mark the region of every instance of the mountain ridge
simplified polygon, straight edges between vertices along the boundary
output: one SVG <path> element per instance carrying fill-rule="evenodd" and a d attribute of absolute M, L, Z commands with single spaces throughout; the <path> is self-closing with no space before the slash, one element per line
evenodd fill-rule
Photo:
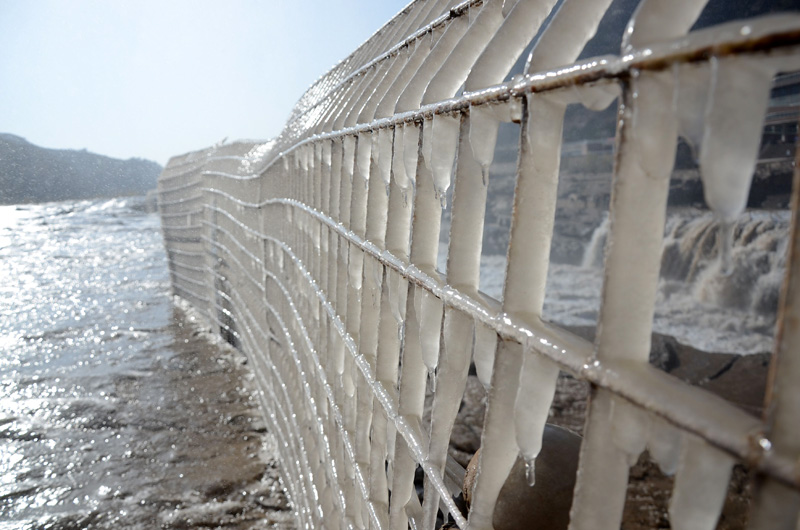
<path fill-rule="evenodd" d="M 83 150 L 61 149 L 51 149 L 35 145 L 24 138 L 10 133 L 0 133 L 0 204 L 30 203 L 143 194 L 156 187 L 157 178 L 163 168 L 158 163 L 141 158 L 119 159 Z"/>

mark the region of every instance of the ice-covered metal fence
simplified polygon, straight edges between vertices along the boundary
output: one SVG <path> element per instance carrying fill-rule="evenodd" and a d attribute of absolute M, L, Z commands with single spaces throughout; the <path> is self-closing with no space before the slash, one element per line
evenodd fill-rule
<path fill-rule="evenodd" d="M 704 7 L 704 1 L 644 0 L 630 19 L 618 55 L 576 60 L 608 8 L 611 0 L 471 0 L 454 5 L 448 0 L 414 1 L 307 91 L 295 108 L 282 135 L 270 143 L 236 142 L 173 158 L 159 180 L 159 199 L 174 291 L 204 311 L 226 337 L 249 354 L 272 432 L 279 442 L 287 492 L 304 527 L 432 528 L 440 505 L 451 513 L 459 527 L 490 528 L 495 500 L 518 452 L 530 463 L 536 458 L 560 369 L 593 383 L 570 529 L 619 529 L 630 464 L 646 447 L 663 468 L 677 472 L 669 515 L 674 528 L 715 528 L 734 461 L 743 461 L 760 473 L 749 524 L 756 529 L 796 528 L 800 503 L 800 338 L 798 334 L 798 259 L 790 259 L 782 300 L 767 417 L 760 419 L 656 369 L 648 363 L 669 181 L 679 134 L 697 146 L 707 204 L 726 227 L 743 211 L 756 159 L 771 82 L 776 72 L 800 69 L 800 15 L 783 13 L 689 32 Z M 594 345 L 541 320 L 555 210 L 564 112 L 571 102 L 598 109 L 619 100 L 610 224 L 598 334 Z M 516 189 L 502 305 L 478 291 L 488 171 L 501 121 L 520 123 Z M 458 472 L 447 459 L 447 448 L 471 361 L 489 392 L 479 473 L 467 522 L 452 500 Z M 453 184 L 446 272 L 436 272 L 443 203 Z M 423 423 L 423 402 L 429 379 L 436 385 L 430 423 Z M 506 81 L 509 71 L 536 37 L 523 74 Z M 413 490 L 416 467 L 425 473 L 423 501 Z M 790 258 L 800 250 L 794 230 Z"/>

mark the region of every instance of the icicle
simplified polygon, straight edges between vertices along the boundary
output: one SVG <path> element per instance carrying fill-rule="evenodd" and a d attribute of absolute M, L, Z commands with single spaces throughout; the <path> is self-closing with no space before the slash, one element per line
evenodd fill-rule
<path fill-rule="evenodd" d="M 310 169 L 320 168 L 322 164 L 322 145 L 318 143 L 314 145 L 309 144 L 310 155 Z"/>
<path fill-rule="evenodd" d="M 344 372 L 345 347 L 344 343 L 338 333 L 334 338 L 333 345 L 332 343 L 334 364 L 337 375 L 341 376 Z"/>
<path fill-rule="evenodd" d="M 415 187 L 416 183 L 416 175 L 419 151 L 419 141 L 420 129 L 416 123 L 407 124 L 403 129 L 403 158 L 405 169 L 405 175 L 411 185 Z"/>
<path fill-rule="evenodd" d="M 575 86 L 575 94 L 577 101 L 589 110 L 598 111 L 605 110 L 620 94 L 620 86 L 616 83 Z"/>
<path fill-rule="evenodd" d="M 646 412 L 621 398 L 614 397 L 611 401 L 611 420 L 613 427 L 613 442 L 626 456 L 628 465 L 633 466 L 646 446 L 650 430 L 650 418 Z"/>
<path fill-rule="evenodd" d="M 359 176 L 363 181 L 364 186 L 368 186 L 370 171 L 370 165 L 372 145 L 372 139 L 370 134 L 365 132 L 358 133 L 357 162 L 357 167 Z"/>
<path fill-rule="evenodd" d="M 357 292 L 362 289 L 362 284 L 363 276 L 361 268 L 357 267 L 350 266 L 348 267 L 349 273 L 349 286 Z M 356 251 L 351 247 L 351 261 L 352 259 L 352 253 Z"/>
<path fill-rule="evenodd" d="M 676 101 L 676 106 L 679 128 L 679 134 L 684 138 L 691 149 L 695 160 L 698 159 L 704 131 L 704 115 L 709 92 L 710 76 L 711 71 L 707 63 L 699 65 L 689 63 L 676 65 L 676 84 L 678 91 Z"/>
<path fill-rule="evenodd" d="M 342 165 L 343 179 L 348 179 L 352 178 L 354 167 L 354 155 L 356 143 L 356 136 L 345 136 L 343 140 L 343 152 Z"/>
<path fill-rule="evenodd" d="M 423 122 L 423 139 L 422 150 L 423 160 L 428 170 L 431 170 L 431 162 L 433 146 L 433 120 L 425 119 Z"/>
<path fill-rule="evenodd" d="M 559 369 L 552 361 L 532 351 L 524 351 L 514 410 L 516 440 L 526 465 L 526 475 L 529 485 L 533 486 L 535 479 L 535 460 L 541 449 L 544 428 L 554 394 Z"/>
<path fill-rule="evenodd" d="M 423 288 L 417 288 L 414 300 L 416 313 L 419 321 L 419 336 L 422 358 L 431 379 L 433 391 L 435 391 L 435 373 L 438 363 L 440 351 L 440 343 L 443 312 L 443 302 Z"/>
<path fill-rule="evenodd" d="M 431 168 L 436 196 L 440 201 L 442 208 L 446 207 L 446 194 L 450 185 L 454 162 L 458 145 L 458 138 L 461 118 L 459 114 L 440 114 L 433 117 L 433 150 L 431 154 Z"/>
<path fill-rule="evenodd" d="M 400 324 L 402 320 L 401 298 L 405 299 L 405 296 L 400 292 L 408 286 L 403 276 L 391 270 L 387 275 L 388 288 L 389 294 L 388 292 L 392 315 L 397 323 Z"/>
<path fill-rule="evenodd" d="M 332 150 L 332 146 L 330 141 L 324 141 L 322 144 L 322 161 L 327 168 L 330 168 L 331 164 Z"/>
<path fill-rule="evenodd" d="M 384 128 L 379 130 L 373 136 L 373 159 L 378 166 L 379 173 L 386 188 L 386 192 L 388 197 L 391 175 L 392 153 L 392 144 L 394 131 L 388 128 Z"/>
<path fill-rule="evenodd" d="M 489 167 L 494 157 L 494 153 L 500 121 L 496 115 L 494 106 L 490 105 L 486 105 L 476 106 L 474 105 L 470 107 L 470 124 L 469 139 L 474 159 L 481 166 L 483 184 L 486 186 L 488 182 L 488 177 Z"/>
<path fill-rule="evenodd" d="M 669 507 L 670 523 L 674 529 L 712 530 L 716 527 L 718 518 L 726 496 L 730 475 L 734 462 L 733 458 L 692 435 L 685 434 L 675 486 Z"/>
<path fill-rule="evenodd" d="M 720 257 L 722 274 L 729 274 L 731 270 L 730 249 L 732 245 L 733 225 L 736 219 L 745 209 L 760 145 L 764 116 L 776 67 L 774 61 L 766 61 L 762 58 L 745 58 L 741 57 L 721 59 L 711 58 L 711 85 L 705 117 L 705 126 L 700 154 L 700 167 L 706 201 L 721 224 L 722 250 Z"/>
<path fill-rule="evenodd" d="M 406 175 L 404 159 L 404 130 L 406 126 L 398 126 L 395 130 L 392 160 L 392 174 L 396 186 L 403 191 L 404 197 L 410 186 L 410 182 Z"/>
<path fill-rule="evenodd" d="M 701 173 L 706 201 L 721 221 L 732 223 L 745 208 L 761 138 L 763 118 L 767 106 L 774 70 L 771 63 L 760 58 L 746 58 L 742 57 L 721 59 L 711 58 L 711 85 L 700 157 Z"/>
<path fill-rule="evenodd" d="M 367 260 L 372 264 L 372 277 L 374 284 L 375 289 L 380 292 L 383 279 L 383 270 L 384 268 L 382 264 L 376 260 L 369 259 L 371 260 Z"/>
<path fill-rule="evenodd" d="M 651 456 L 665 474 L 669 476 L 674 474 L 677 467 L 680 450 L 681 432 L 659 417 L 653 416 L 651 419 L 651 423 L 647 447 Z"/>
<path fill-rule="evenodd" d="M 320 227 L 318 223 L 311 224 L 311 222 L 309 219 L 309 227 L 311 234 L 311 236 L 316 253 L 319 253 L 321 248 L 321 240 Z"/>
<path fill-rule="evenodd" d="M 497 344 L 497 335 L 495 330 L 479 321 L 475 321 L 474 332 L 474 338 L 473 361 L 475 363 L 477 375 L 479 380 L 487 390 L 490 388 L 496 348 Z"/>
<path fill-rule="evenodd" d="M 301 149 L 301 166 L 304 171 L 308 171 L 313 168 L 313 147 L 309 144 L 305 144 Z"/>

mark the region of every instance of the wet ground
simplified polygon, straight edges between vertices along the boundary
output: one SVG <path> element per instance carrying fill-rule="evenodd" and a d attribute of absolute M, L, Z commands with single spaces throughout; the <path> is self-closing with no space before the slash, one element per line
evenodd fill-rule
<path fill-rule="evenodd" d="M 0 253 L 5 271 L 0 290 L 0 529 L 292 528 L 294 522 L 279 480 L 272 437 L 267 433 L 255 402 L 244 355 L 216 340 L 190 311 L 172 302 L 156 215 L 143 212 L 137 199 L 30 206 L 8 212 L 0 229 Z"/>

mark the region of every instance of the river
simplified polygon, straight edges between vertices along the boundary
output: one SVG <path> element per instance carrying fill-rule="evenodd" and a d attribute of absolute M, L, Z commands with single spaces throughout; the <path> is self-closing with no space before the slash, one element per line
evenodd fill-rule
<path fill-rule="evenodd" d="M 278 473 L 274 443 L 259 413 L 244 356 L 214 339 L 191 309 L 173 301 L 157 214 L 146 212 L 144 197 L 0 207 L 0 423 L 0 530 L 11 529 L 258 527 L 291 528 L 294 524 Z"/>

